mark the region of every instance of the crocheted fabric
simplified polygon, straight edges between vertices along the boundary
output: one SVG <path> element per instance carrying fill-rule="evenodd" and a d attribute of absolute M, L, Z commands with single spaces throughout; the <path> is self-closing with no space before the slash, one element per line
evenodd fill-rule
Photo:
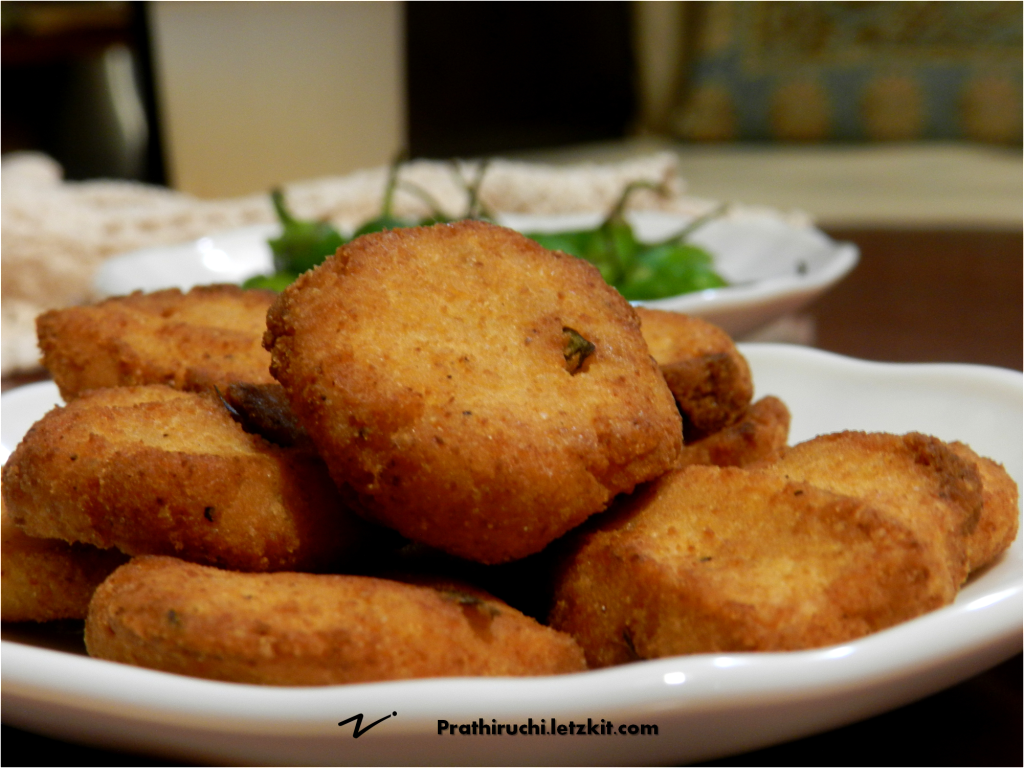
<path fill-rule="evenodd" d="M 215 232 L 276 220 L 267 194 L 220 200 L 203 200 L 164 188 L 132 182 L 107 180 L 64 182 L 60 165 L 44 155 L 27 153 L 7 156 L 2 161 L 2 373 L 6 374 L 38 366 L 34 321 L 41 311 L 95 300 L 91 282 L 98 267 L 106 258 L 140 248 L 184 242 Z M 665 152 L 605 165 L 591 163 L 557 166 L 496 160 L 488 165 L 479 198 L 493 212 L 548 214 L 609 211 L 627 184 L 640 179 L 664 186 L 666 196 L 642 190 L 631 198 L 631 208 L 665 210 L 696 216 L 717 206 L 715 202 L 685 195 L 675 153 Z M 326 219 L 348 232 L 379 213 L 388 169 L 380 167 L 339 177 L 329 177 L 289 184 L 284 188 L 290 207 L 299 218 Z M 402 167 L 401 179 L 426 190 L 448 215 L 464 214 L 469 202 L 465 184 L 480 171 L 476 164 L 418 161 Z M 416 195 L 400 190 L 393 201 L 397 216 L 425 216 L 431 211 Z"/>

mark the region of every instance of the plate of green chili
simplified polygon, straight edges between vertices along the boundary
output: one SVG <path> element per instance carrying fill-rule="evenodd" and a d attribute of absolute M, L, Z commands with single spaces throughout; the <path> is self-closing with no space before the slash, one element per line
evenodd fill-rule
<path fill-rule="evenodd" d="M 859 260 L 854 244 L 836 242 L 814 227 L 797 225 L 772 212 L 718 209 L 709 216 L 694 217 L 654 210 L 564 215 L 492 214 L 493 221 L 526 234 L 546 246 L 590 260 L 627 299 L 648 306 L 703 317 L 739 337 L 805 305 L 847 275 Z M 396 226 L 445 223 L 436 216 L 422 222 L 405 221 L 384 215 L 348 233 L 324 223 L 294 220 L 278 198 L 280 222 L 217 233 L 186 243 L 142 249 L 112 258 L 101 266 L 93 286 L 104 296 L 213 283 L 235 283 L 281 290 L 303 270 L 312 268 L 354 236 Z"/>

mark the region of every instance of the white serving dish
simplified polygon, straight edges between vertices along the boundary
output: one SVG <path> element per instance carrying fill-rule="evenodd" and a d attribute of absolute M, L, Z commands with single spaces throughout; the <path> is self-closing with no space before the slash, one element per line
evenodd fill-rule
<path fill-rule="evenodd" d="M 125 666 L 48 648 L 53 639 L 4 629 L 2 711 L 4 723 L 64 739 L 204 763 L 289 764 L 618 764 L 691 763 L 754 749 L 830 729 L 892 709 L 968 678 L 1020 652 L 1022 634 L 1022 545 L 1020 536 L 998 562 L 970 580 L 952 605 L 857 641 L 807 652 L 679 656 L 559 677 L 524 679 L 438 679 L 316 688 L 272 688 L 205 681 Z M 843 429 L 928 432 L 946 440 L 960 440 L 1004 464 L 1019 486 L 1022 482 L 1024 399 L 1021 374 L 1003 369 L 964 365 L 902 365 L 862 362 L 802 347 L 740 345 L 751 364 L 759 396 L 772 393 L 785 399 L 793 414 L 792 442 Z M 584 721 L 658 725 L 658 736 L 439 736 L 437 720 L 465 723 L 482 718 L 504 723 Z M 11 391 L 2 396 L 2 445 L 11 450 L 31 424 L 60 399 L 53 384 L 43 383 Z M 337 723 L 364 713 L 364 726 L 393 712 L 397 713 L 354 740 L 352 726 Z"/>
<path fill-rule="evenodd" d="M 252 226 L 219 232 L 191 241 L 174 245 L 149 247 L 129 252 L 106 260 L 99 268 L 94 279 L 94 289 L 102 297 L 128 294 L 135 290 L 150 291 L 176 287 L 185 291 L 197 285 L 216 283 L 240 283 L 252 276 L 273 271 L 272 256 L 267 240 L 280 234 L 280 226 L 268 224 Z"/>
<path fill-rule="evenodd" d="M 750 212 L 713 220 L 696 231 L 690 239 L 714 254 L 716 269 L 732 285 L 639 304 L 703 317 L 739 337 L 803 306 L 847 274 L 858 263 L 857 247 L 849 243 L 836 243 L 814 227 L 795 226 L 775 216 Z M 277 225 L 260 225 L 211 235 L 192 242 L 137 250 L 108 260 L 99 268 L 94 285 L 99 294 L 106 296 L 176 287 L 186 290 L 195 285 L 217 282 L 240 282 L 253 275 L 272 271 L 272 261 L 267 239 L 279 233 Z M 544 216 L 507 214 L 499 217 L 500 223 L 525 232 L 563 231 L 597 226 L 599 215 Z M 690 219 L 673 214 L 644 211 L 629 214 L 640 240 L 654 243 L 682 230 Z"/>

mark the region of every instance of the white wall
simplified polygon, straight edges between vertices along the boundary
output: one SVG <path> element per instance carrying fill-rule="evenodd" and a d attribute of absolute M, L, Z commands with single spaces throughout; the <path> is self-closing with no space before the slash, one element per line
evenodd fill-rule
<path fill-rule="evenodd" d="M 387 162 L 405 142 L 404 34 L 401 3 L 395 2 L 153 2 L 150 7 L 157 85 L 170 184 L 177 189 L 204 197 L 222 197 L 263 191 L 278 183 L 342 173 Z"/>

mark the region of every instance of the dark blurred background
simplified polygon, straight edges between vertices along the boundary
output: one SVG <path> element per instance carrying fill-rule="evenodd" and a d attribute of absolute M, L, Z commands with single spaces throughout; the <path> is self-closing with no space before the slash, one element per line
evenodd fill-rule
<path fill-rule="evenodd" d="M 2 2 L 2 150 L 39 149 L 59 159 L 71 179 L 104 176 L 162 182 L 205 196 L 238 194 L 267 186 L 252 170 L 254 154 L 277 180 L 342 173 L 384 162 L 404 145 L 417 157 L 483 156 L 651 136 L 688 147 L 699 143 L 764 145 L 952 141 L 1021 149 L 1022 6 L 1019 2 L 481 3 L 264 3 L 20 2 Z"/>
<path fill-rule="evenodd" d="M 414 157 L 476 156 L 626 137 L 638 109 L 630 2 L 576 3 L 460 3 L 436 2 L 405 5 L 409 147 Z"/>
<path fill-rule="evenodd" d="M 403 138 L 415 157 L 475 156 L 620 138 L 628 134 L 637 112 L 630 3 L 435 3 L 405 4 L 393 31 L 402 35 Z M 67 178 L 116 177 L 162 183 L 167 182 L 153 38 L 163 32 L 165 48 L 176 45 L 175 29 L 158 28 L 153 16 L 161 10 L 145 2 L 3 2 L 3 152 L 28 149 L 44 151 L 63 164 Z M 165 12 L 178 17 L 191 13 L 186 7 Z M 330 98 L 330 83 L 324 83 L 323 99 Z M 295 3 L 294 14 L 304 13 L 303 3 Z M 181 77 L 164 67 L 164 78 Z M 242 13 L 245 3 L 229 4 Z M 373 61 L 359 64 L 372 69 Z"/>
<path fill-rule="evenodd" d="M 43 2 L 5 2 L 0 5 L 2 13 L 2 151 L 40 150 L 60 161 L 68 178 L 114 177 L 162 183 L 166 180 L 154 90 L 154 78 L 145 3 L 107 2 L 53 3 Z"/>

